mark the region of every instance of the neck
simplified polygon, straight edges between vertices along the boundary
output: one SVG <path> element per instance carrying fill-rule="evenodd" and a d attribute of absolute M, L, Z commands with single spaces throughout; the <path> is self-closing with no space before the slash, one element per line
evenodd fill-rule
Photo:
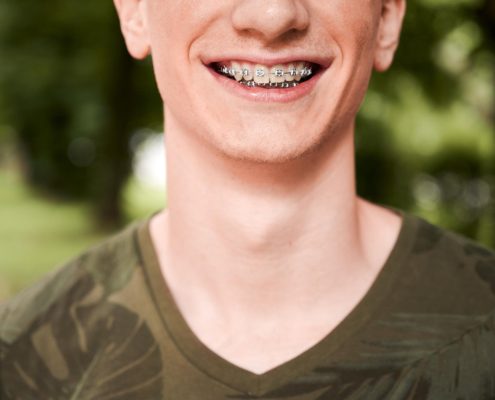
<path fill-rule="evenodd" d="M 294 313 L 297 308 L 304 314 L 308 307 L 326 309 L 331 305 L 342 302 L 344 297 L 369 285 L 388 252 L 374 250 L 376 243 L 366 229 L 374 219 L 376 209 L 359 199 L 355 194 L 353 128 L 333 137 L 315 151 L 299 159 L 282 164 L 270 165 L 229 159 L 212 151 L 206 151 L 193 135 L 181 131 L 171 123 L 167 127 L 168 210 L 153 220 L 151 230 L 165 277 L 179 306 L 186 315 L 219 315 L 230 322 L 240 315 L 245 319 L 253 318 L 270 320 Z M 391 247 L 392 235 L 385 247 Z"/>

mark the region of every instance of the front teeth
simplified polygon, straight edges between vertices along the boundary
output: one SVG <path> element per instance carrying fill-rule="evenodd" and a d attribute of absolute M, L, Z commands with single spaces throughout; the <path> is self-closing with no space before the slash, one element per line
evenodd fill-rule
<path fill-rule="evenodd" d="M 219 65 L 218 70 L 223 74 L 232 77 L 238 82 L 251 87 L 259 86 L 282 87 L 282 88 L 295 86 L 304 78 L 311 76 L 313 72 L 311 67 L 304 62 L 292 63 L 286 66 L 282 65 L 276 65 L 270 68 L 259 64 L 253 65 L 243 64 L 236 62 L 232 62 L 228 68 L 226 65 Z"/>
<path fill-rule="evenodd" d="M 254 68 L 254 82 L 259 85 L 265 84 L 265 85 L 269 83 L 270 81 L 270 77 L 269 70 L 263 66 L 261 65 L 256 65 Z"/>
<path fill-rule="evenodd" d="M 281 65 L 276 65 L 271 68 L 270 73 L 270 82 L 273 83 L 281 83 L 285 82 L 285 68 Z"/>

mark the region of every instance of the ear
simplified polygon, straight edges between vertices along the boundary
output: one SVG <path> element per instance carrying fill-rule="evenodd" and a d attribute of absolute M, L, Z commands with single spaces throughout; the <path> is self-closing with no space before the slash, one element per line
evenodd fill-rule
<path fill-rule="evenodd" d="M 142 59 L 150 54 L 150 46 L 148 36 L 148 32 L 146 20 L 144 12 L 144 0 L 113 0 L 120 20 L 121 29 L 129 52 L 135 59 Z"/>
<path fill-rule="evenodd" d="M 381 0 L 382 4 L 381 17 L 377 38 L 377 42 L 375 52 L 374 66 L 377 71 L 382 72 L 388 69 L 392 63 L 399 41 L 402 24 L 404 18 L 406 6 L 406 0 Z"/>

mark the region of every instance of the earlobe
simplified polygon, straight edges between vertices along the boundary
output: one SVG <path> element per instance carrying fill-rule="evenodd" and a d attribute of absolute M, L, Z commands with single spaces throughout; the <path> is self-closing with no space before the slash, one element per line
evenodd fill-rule
<path fill-rule="evenodd" d="M 150 48 L 147 25 L 144 13 L 144 7 L 143 0 L 113 0 L 119 17 L 121 29 L 123 35 L 129 52 L 135 59 L 142 59 L 150 54 Z"/>
<path fill-rule="evenodd" d="M 392 63 L 399 41 L 401 29 L 406 7 L 406 0 L 383 0 L 380 24 L 377 39 L 377 43 L 375 53 L 374 66 L 376 70 L 382 72 L 388 69 Z"/>

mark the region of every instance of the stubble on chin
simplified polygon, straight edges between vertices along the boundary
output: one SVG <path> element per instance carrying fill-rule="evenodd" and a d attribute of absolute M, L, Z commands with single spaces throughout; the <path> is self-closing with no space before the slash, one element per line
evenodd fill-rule
<path fill-rule="evenodd" d="M 305 135 L 298 132 L 277 132 L 271 129 L 260 129 L 243 134 L 226 135 L 208 135 L 202 139 L 209 141 L 211 145 L 219 155 L 223 158 L 258 164 L 284 164 L 301 159 L 313 153 L 323 146 L 329 139 L 331 135 L 329 132 L 320 132 L 309 135 Z"/>

